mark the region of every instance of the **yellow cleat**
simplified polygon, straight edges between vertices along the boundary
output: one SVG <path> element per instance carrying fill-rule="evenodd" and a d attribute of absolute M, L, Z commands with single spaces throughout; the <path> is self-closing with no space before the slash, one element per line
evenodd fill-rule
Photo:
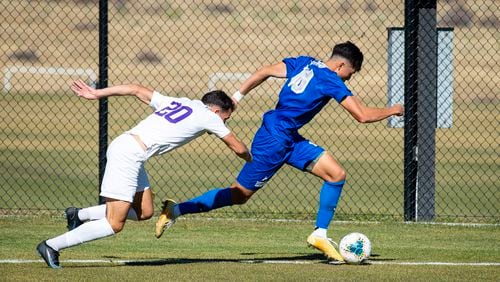
<path fill-rule="evenodd" d="M 340 254 L 335 248 L 333 244 L 335 244 L 335 242 L 334 242 L 329 238 L 322 237 L 311 234 L 307 239 L 307 242 L 309 246 L 314 248 L 320 251 L 326 255 L 328 259 L 333 260 L 340 262 L 344 262 L 344 260 Z"/>
<path fill-rule="evenodd" d="M 160 238 L 165 230 L 169 228 L 175 223 L 175 219 L 173 211 L 174 207 L 177 203 L 174 201 L 170 199 L 164 199 L 163 204 L 162 211 L 156 223 L 156 225 L 155 234 L 156 238 Z"/>

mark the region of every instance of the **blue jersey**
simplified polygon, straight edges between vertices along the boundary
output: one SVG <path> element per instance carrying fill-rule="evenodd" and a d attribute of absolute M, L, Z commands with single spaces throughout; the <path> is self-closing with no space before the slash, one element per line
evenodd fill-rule
<path fill-rule="evenodd" d="M 342 80 L 321 61 L 311 57 L 303 56 L 293 58 L 286 58 L 282 61 L 286 64 L 287 74 L 287 79 L 279 94 L 279 99 L 275 109 L 264 113 L 263 124 L 270 133 L 276 138 L 283 141 L 293 140 L 298 134 L 298 130 L 306 124 L 333 98 L 339 103 L 352 94 Z"/>

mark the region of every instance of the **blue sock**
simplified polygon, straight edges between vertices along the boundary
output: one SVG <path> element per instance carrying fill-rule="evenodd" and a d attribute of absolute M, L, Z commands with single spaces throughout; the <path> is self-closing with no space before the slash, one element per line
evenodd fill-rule
<path fill-rule="evenodd" d="M 209 191 L 197 197 L 193 198 L 178 205 L 179 209 L 181 215 L 196 213 L 207 212 L 211 210 L 227 206 L 233 206 L 230 188 L 227 188 L 217 188 Z"/>
<path fill-rule="evenodd" d="M 319 209 L 317 214 L 316 223 L 316 227 L 321 228 L 327 229 L 330 223 L 333 218 L 337 204 L 339 200 L 345 180 L 337 182 L 324 182 L 320 192 Z"/>

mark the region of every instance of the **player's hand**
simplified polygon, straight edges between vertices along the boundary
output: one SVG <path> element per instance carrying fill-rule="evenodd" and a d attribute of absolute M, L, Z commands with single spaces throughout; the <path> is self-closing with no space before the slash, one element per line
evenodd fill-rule
<path fill-rule="evenodd" d="M 247 159 L 244 160 L 247 162 L 252 162 L 253 161 L 253 157 L 251 153 L 249 153 L 249 155 Z"/>
<path fill-rule="evenodd" d="M 394 106 L 393 104 L 393 108 L 395 112 L 395 114 L 393 115 L 399 116 L 403 116 L 404 114 L 404 107 L 400 104 L 395 104 Z"/>
<path fill-rule="evenodd" d="M 238 102 L 245 96 L 241 94 L 239 90 L 235 92 L 231 97 L 232 100 L 234 105 L 234 109 L 236 110 Z"/>
<path fill-rule="evenodd" d="M 75 81 L 71 84 L 71 89 L 74 91 L 77 96 L 82 97 L 89 100 L 95 100 L 100 98 L 97 94 L 97 90 L 91 87 L 84 82 L 80 79 Z"/>

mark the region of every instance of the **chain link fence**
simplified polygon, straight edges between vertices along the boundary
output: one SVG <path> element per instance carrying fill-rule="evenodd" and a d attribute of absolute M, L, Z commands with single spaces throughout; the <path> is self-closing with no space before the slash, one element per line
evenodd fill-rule
<path fill-rule="evenodd" d="M 357 44 L 365 54 L 364 68 L 349 81 L 348 87 L 369 106 L 386 106 L 390 90 L 403 91 L 397 80 L 390 86 L 389 28 L 403 27 L 405 22 L 405 2 L 392 0 L 356 1 L 195 1 L 109 0 L 108 85 L 136 83 L 153 88 L 166 95 L 199 98 L 210 89 L 217 88 L 232 94 L 247 76 L 261 66 L 278 62 L 289 56 L 307 55 L 326 60 L 335 44 L 349 40 Z M 0 64 L 2 79 L 0 122 L 0 211 L 5 214 L 62 210 L 68 206 L 91 206 L 98 202 L 98 103 L 77 98 L 69 91 L 69 83 L 78 77 L 95 84 L 98 80 L 99 60 L 99 1 L 76 0 L 0 1 Z M 441 1 L 437 3 L 437 27 L 452 28 L 452 86 L 450 126 L 435 128 L 435 212 L 437 221 L 496 222 L 500 221 L 499 140 L 499 9 L 497 1 Z M 402 220 L 404 209 L 404 131 L 387 123 L 359 124 L 338 104 L 332 102 L 312 122 L 300 131 L 303 135 L 331 152 L 347 171 L 347 180 L 335 219 Z M 164 196 L 182 201 L 215 187 L 225 187 L 232 183 L 243 164 L 214 136 L 206 135 L 179 149 L 149 161 L 147 166 L 157 207 Z M 315 215 L 321 183 L 320 179 L 285 166 L 274 178 L 245 205 L 213 211 L 210 216 L 313 219 Z M 282 81 L 271 78 L 243 100 L 227 125 L 246 143 L 250 144 L 264 112 L 274 107 Z M 110 141 L 151 113 L 151 109 L 133 98 L 112 96 L 109 100 L 108 126 Z M 400 45 L 393 55 L 403 51 Z"/>

